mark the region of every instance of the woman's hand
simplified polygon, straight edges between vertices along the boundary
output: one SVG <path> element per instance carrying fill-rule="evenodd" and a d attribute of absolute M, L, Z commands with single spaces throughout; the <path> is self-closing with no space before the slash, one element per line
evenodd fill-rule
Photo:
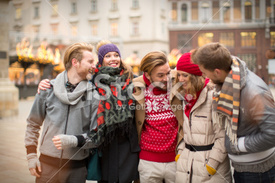
<path fill-rule="evenodd" d="M 47 88 L 51 88 L 50 81 L 49 79 L 44 79 L 41 81 L 40 82 L 38 86 L 37 92 L 39 95 L 40 91 L 41 90 L 46 90 Z"/>

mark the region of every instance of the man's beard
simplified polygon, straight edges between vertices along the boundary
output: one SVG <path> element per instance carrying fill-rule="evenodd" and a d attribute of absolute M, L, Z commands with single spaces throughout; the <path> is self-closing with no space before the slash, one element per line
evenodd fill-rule
<path fill-rule="evenodd" d="M 214 84 L 222 86 L 223 84 L 224 83 L 218 80 L 212 80 L 212 81 Z"/>
<path fill-rule="evenodd" d="M 150 80 L 151 84 L 156 88 L 162 90 L 167 91 L 168 82 L 155 82 L 152 80 Z"/>

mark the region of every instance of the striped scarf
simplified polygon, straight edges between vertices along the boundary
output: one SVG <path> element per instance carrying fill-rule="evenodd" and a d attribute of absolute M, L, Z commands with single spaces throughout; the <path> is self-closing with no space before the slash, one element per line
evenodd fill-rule
<path fill-rule="evenodd" d="M 231 70 L 227 77 L 226 78 L 222 86 L 220 91 L 215 90 L 217 91 L 214 93 L 213 100 L 213 106 L 217 113 L 219 117 L 219 121 L 221 125 L 225 128 L 226 133 L 230 140 L 233 144 L 237 144 L 237 137 L 238 119 L 239 115 L 240 97 L 240 90 L 241 86 L 240 81 L 241 77 L 240 76 L 240 65 L 239 61 L 235 58 L 233 58 L 232 61 Z"/>

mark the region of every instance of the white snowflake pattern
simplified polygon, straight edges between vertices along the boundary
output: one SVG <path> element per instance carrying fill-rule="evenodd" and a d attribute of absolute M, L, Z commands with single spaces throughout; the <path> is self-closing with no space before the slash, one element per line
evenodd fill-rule
<path fill-rule="evenodd" d="M 160 102 L 164 105 L 162 106 L 163 110 L 168 110 L 170 106 L 169 103 L 168 99 L 167 98 L 163 98 L 162 102 Z"/>
<path fill-rule="evenodd" d="M 158 111 L 158 105 L 157 104 L 159 103 L 154 100 L 153 101 L 149 100 L 147 101 L 146 102 L 146 108 L 150 113 L 152 110 L 156 112 Z"/>

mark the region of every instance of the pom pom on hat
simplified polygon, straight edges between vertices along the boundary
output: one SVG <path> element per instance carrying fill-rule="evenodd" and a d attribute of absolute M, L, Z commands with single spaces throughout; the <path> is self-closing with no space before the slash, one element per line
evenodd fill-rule
<path fill-rule="evenodd" d="M 201 76 L 202 76 L 202 73 L 199 68 L 198 65 L 195 64 L 191 62 L 191 53 L 189 52 L 184 54 L 179 58 L 179 59 L 177 63 L 177 67 L 176 65 L 177 70 L 183 71 L 194 75 Z"/>
<path fill-rule="evenodd" d="M 121 58 L 120 52 L 118 48 L 115 44 L 104 44 L 106 45 L 102 45 L 98 50 L 98 60 L 100 64 L 102 64 L 104 56 L 109 52 L 117 52 Z"/>

